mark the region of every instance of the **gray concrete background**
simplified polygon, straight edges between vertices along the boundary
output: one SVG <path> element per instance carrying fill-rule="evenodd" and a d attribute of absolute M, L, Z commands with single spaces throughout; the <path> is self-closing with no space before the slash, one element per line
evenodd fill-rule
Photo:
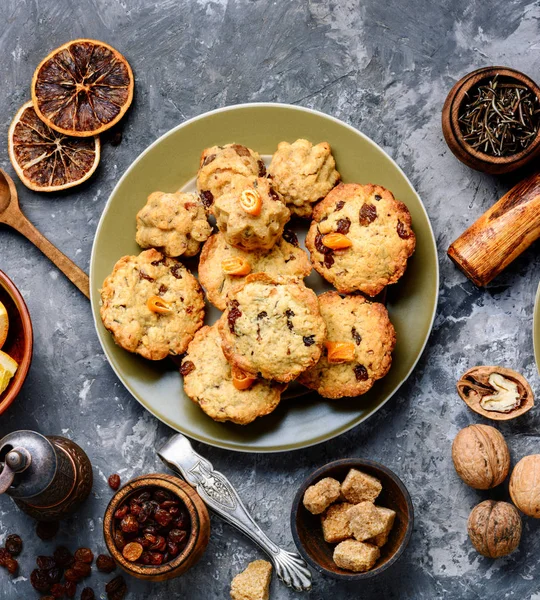
<path fill-rule="evenodd" d="M 450 458 L 451 441 L 459 429 L 480 419 L 466 409 L 453 388 L 459 373 L 476 363 L 501 363 L 522 371 L 538 392 L 540 382 L 534 366 L 531 332 L 533 303 L 540 272 L 540 258 L 533 246 L 486 290 L 478 290 L 451 265 L 445 254 L 448 244 L 510 187 L 517 177 L 496 178 L 473 172 L 459 163 L 447 149 L 440 131 L 440 112 L 447 91 L 460 76 L 477 67 L 499 63 L 518 68 L 538 80 L 540 3 L 523 0 L 294 1 L 236 0 L 0 0 L 0 165 L 13 174 L 6 151 L 7 128 L 18 107 L 29 98 L 29 85 L 35 66 L 53 48 L 75 37 L 93 37 L 107 41 L 126 54 L 136 72 L 136 101 L 125 122 L 123 142 L 118 148 L 105 144 L 100 169 L 87 185 L 60 195 L 38 195 L 18 185 L 22 207 L 38 228 L 84 269 L 88 270 L 91 245 L 100 214 L 115 183 L 135 157 L 162 133 L 188 118 L 218 107 L 248 101 L 279 101 L 317 108 L 356 126 L 382 146 L 404 169 L 423 199 L 432 221 L 440 251 L 441 283 L 439 310 L 430 343 L 411 379 L 375 417 L 336 440 L 290 455 L 239 455 L 196 444 L 196 448 L 229 476 L 264 529 L 280 544 L 293 548 L 287 515 L 298 483 L 315 467 L 340 457 L 361 456 L 381 461 L 399 474 L 409 488 L 416 510 L 416 526 L 408 550 L 400 562 L 377 579 L 361 585 L 339 583 L 316 575 L 309 599 L 419 599 L 540 598 L 540 584 L 534 578 L 540 563 L 540 531 L 536 521 L 525 519 L 521 548 L 511 556 L 494 562 L 475 554 L 466 536 L 466 521 L 471 508 L 486 496 L 507 498 L 506 486 L 490 495 L 467 488 L 455 475 Z M 14 232 L 2 227 L 0 231 L 0 268 L 11 276 L 27 300 L 35 328 L 35 354 L 28 380 L 17 402 L 0 419 L 0 435 L 22 427 L 70 436 L 86 450 L 94 463 L 95 483 L 92 498 L 77 515 L 65 523 L 57 540 L 102 550 L 101 518 L 111 494 L 105 478 L 116 470 L 125 479 L 162 468 L 154 450 L 171 431 L 143 410 L 120 385 L 104 357 L 95 334 L 88 303 L 40 253 Z M 129 598 L 134 600 L 183 598 L 198 600 L 226 599 L 231 578 L 260 553 L 243 537 L 214 517 L 211 542 L 201 562 L 181 579 L 155 586 L 129 579 Z M 0 499 L 0 543 L 10 531 L 22 533 L 26 543 L 19 579 L 0 571 L 0 598 L 37 598 L 28 580 L 35 555 L 47 553 L 52 546 L 33 538 L 32 524 L 6 498 Z M 539 410 L 502 427 L 514 460 L 538 451 Z M 274 580 L 271 598 L 285 600 L 298 596 Z M 94 575 L 90 584 L 103 595 L 105 576 Z"/>

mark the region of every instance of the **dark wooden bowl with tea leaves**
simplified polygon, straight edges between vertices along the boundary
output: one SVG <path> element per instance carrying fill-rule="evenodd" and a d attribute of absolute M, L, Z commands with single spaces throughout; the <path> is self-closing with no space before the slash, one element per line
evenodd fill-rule
<path fill-rule="evenodd" d="M 0 300 L 4 305 L 8 314 L 9 322 L 8 336 L 1 349 L 18 363 L 18 368 L 5 391 L 0 394 L 0 415 L 12 404 L 19 393 L 24 382 L 31 364 L 33 349 L 33 329 L 29 311 L 23 298 L 16 286 L 6 274 L 0 271 Z"/>
<path fill-rule="evenodd" d="M 374 461 L 358 458 L 350 458 L 332 462 L 320 468 L 309 476 L 301 485 L 294 499 L 291 512 L 291 530 L 297 548 L 308 563 L 319 572 L 332 578 L 345 581 L 355 581 L 368 579 L 379 575 L 397 561 L 403 553 L 411 537 L 414 521 L 414 511 L 410 495 L 399 477 L 388 468 Z M 313 515 L 303 506 L 303 499 L 306 489 L 326 477 L 331 477 L 342 483 L 352 468 L 377 478 L 382 483 L 382 490 L 376 501 L 377 505 L 394 510 L 397 514 L 387 542 L 381 548 L 381 555 L 374 567 L 370 571 L 356 573 L 342 569 L 333 562 L 333 552 L 336 545 L 328 543 L 324 540 L 320 515 Z"/>
<path fill-rule="evenodd" d="M 453 154 L 462 162 L 473 169 L 492 174 L 501 174 L 510 172 L 522 167 L 540 155 L 540 89 L 536 83 L 526 75 L 518 71 L 507 67 L 494 66 L 479 69 L 465 76 L 454 85 L 447 97 L 442 112 L 442 128 L 445 139 Z"/>

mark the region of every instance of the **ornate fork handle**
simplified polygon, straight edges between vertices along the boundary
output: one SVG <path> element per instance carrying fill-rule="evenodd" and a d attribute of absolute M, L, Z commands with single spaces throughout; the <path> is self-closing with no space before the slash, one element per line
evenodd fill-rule
<path fill-rule="evenodd" d="M 289 552 L 277 546 L 260 528 L 253 519 L 244 505 L 233 486 L 223 474 L 215 470 L 209 461 L 194 451 L 188 439 L 181 434 L 176 434 L 170 438 L 158 452 L 163 462 L 183 476 L 185 480 L 195 488 L 205 503 L 225 520 L 237 528 L 263 549 L 268 555 L 274 565 L 278 578 L 297 591 L 311 590 L 311 574 L 304 560 L 296 553 Z"/>

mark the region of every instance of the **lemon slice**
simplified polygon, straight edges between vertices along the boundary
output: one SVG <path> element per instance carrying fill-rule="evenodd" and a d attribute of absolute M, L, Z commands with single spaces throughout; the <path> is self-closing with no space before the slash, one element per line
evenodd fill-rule
<path fill-rule="evenodd" d="M 9 326 L 9 319 L 7 311 L 4 305 L 0 301 L 0 349 L 1 349 L 6 340 L 8 332 Z"/>
<path fill-rule="evenodd" d="M 11 379 L 14 375 L 18 367 L 18 363 L 8 355 L 0 350 L 0 394 L 4 392 L 8 385 Z"/>

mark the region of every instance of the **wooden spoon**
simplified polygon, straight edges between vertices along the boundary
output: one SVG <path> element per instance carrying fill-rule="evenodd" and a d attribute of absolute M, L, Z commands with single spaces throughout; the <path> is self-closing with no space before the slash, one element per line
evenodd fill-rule
<path fill-rule="evenodd" d="M 0 169 L 0 223 L 8 225 L 15 229 L 29 240 L 51 260 L 86 297 L 89 298 L 89 279 L 86 273 L 82 270 L 48 240 L 33 226 L 20 209 L 16 187 L 10 176 Z"/>

